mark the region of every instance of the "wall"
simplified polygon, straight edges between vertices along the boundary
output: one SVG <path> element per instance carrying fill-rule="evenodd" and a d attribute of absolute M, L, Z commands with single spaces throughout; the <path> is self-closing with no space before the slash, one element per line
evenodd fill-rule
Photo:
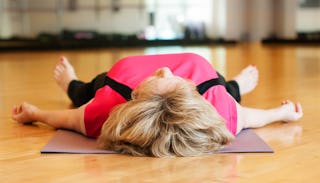
<path fill-rule="evenodd" d="M 106 1 L 97 1 L 77 0 L 76 6 L 73 10 L 66 0 L 45 1 L 41 0 L 15 1 L 5 0 L 0 0 L 2 7 L 1 16 L 0 18 L 2 27 L 0 32 L 2 37 L 9 37 L 13 35 L 19 35 L 27 37 L 35 37 L 39 32 L 58 33 L 63 29 L 78 30 L 94 30 L 106 33 L 114 32 L 126 34 L 130 34 L 134 32 L 140 31 L 147 25 L 147 16 L 143 6 L 144 0 L 123 0 L 119 1 L 125 6 L 117 11 L 112 9 L 111 0 Z M 63 10 L 59 10 L 59 6 L 63 7 Z M 29 2 L 24 5 L 20 2 Z M 99 6 L 94 3 L 99 2 Z"/>
<path fill-rule="evenodd" d="M 226 3 L 226 28 L 224 37 L 227 39 L 236 40 L 242 39 L 243 36 L 249 33 L 247 22 L 247 12 L 248 10 L 247 5 L 248 5 L 246 1 L 244 0 L 232 1 L 234 0 L 227 0 Z"/>
<path fill-rule="evenodd" d="M 8 17 L 8 14 L 5 10 L 4 12 L 5 5 L 6 7 L 5 1 L 0 1 L 0 37 L 7 38 L 11 36 L 11 24 Z"/>
<path fill-rule="evenodd" d="M 305 32 L 320 31 L 320 7 L 310 7 L 308 8 L 298 8 L 297 13 L 297 19 L 296 30 L 301 32 Z"/>
<path fill-rule="evenodd" d="M 226 0 L 226 19 L 225 38 L 230 39 L 255 41 L 263 39 L 268 37 L 272 35 L 276 35 L 283 38 L 296 38 L 296 31 L 295 27 L 296 21 L 296 10 L 297 4 L 296 0 L 235 0 Z"/>
<path fill-rule="evenodd" d="M 282 1 L 277 0 L 273 0 L 274 2 L 274 30 L 274 34 L 278 37 L 287 39 L 296 38 L 296 17 L 298 4 L 298 0 L 280 0 Z"/>
<path fill-rule="evenodd" d="M 19 35 L 27 37 L 35 37 L 39 32 L 58 33 L 63 29 L 80 30 L 95 30 L 99 32 L 106 33 L 115 32 L 125 34 L 131 34 L 143 30 L 148 24 L 148 11 L 144 5 L 145 1 L 152 1 L 150 0 L 122 0 L 118 1 L 125 6 L 118 11 L 113 10 L 111 0 L 100 1 L 77 0 L 77 6 L 71 7 L 68 0 L 53 0 L 49 1 L 37 0 L 17 0 L 13 1 L 7 0 L 0 0 L 0 37 L 9 37 L 15 35 Z M 297 0 L 212 0 L 212 8 L 211 18 L 207 22 L 207 35 L 212 38 L 222 37 L 228 40 L 260 40 L 271 35 L 276 35 L 285 38 L 294 38 L 296 35 L 296 28 L 301 29 L 307 27 L 313 23 L 309 22 L 308 25 L 302 20 L 306 12 L 298 10 L 298 25 L 296 21 Z M 63 6 L 64 10 L 60 12 L 58 6 Z M 94 3 L 99 2 L 99 6 Z M 23 2 L 29 2 L 24 5 Z M 319 16 L 319 12 L 315 16 Z"/>

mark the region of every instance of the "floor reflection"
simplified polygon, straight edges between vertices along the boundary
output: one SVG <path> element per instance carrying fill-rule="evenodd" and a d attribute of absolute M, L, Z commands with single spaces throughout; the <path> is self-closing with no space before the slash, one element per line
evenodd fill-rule
<path fill-rule="evenodd" d="M 259 136 L 269 143 L 276 142 L 274 143 L 279 143 L 284 146 L 288 147 L 300 142 L 303 133 L 303 129 L 301 125 L 296 124 L 292 123 L 284 124 L 286 123 L 279 123 L 281 124 L 276 124 L 255 130 Z"/>

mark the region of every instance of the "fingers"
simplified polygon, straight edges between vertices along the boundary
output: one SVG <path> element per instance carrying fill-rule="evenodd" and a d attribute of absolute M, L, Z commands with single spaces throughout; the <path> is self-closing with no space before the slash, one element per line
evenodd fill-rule
<path fill-rule="evenodd" d="M 23 124 L 25 124 L 30 123 L 35 121 L 35 119 L 32 115 L 32 114 L 34 111 L 34 106 L 31 105 L 26 103 L 24 103 L 19 106 L 14 106 L 12 111 L 12 115 L 11 118 L 17 122 Z"/>
<path fill-rule="evenodd" d="M 302 107 L 300 102 L 298 102 L 294 104 L 292 101 L 288 100 L 285 100 L 281 102 L 281 105 L 284 105 L 289 104 L 294 106 L 295 108 L 295 112 L 300 113 L 302 113 Z"/>
<path fill-rule="evenodd" d="M 23 103 L 17 106 L 15 105 L 12 110 L 12 114 L 15 115 L 17 115 L 23 112 L 24 106 L 25 105 L 27 104 L 25 103 Z"/>
<path fill-rule="evenodd" d="M 12 110 L 13 115 L 14 114 L 18 114 L 21 113 L 22 109 L 22 105 L 24 104 L 22 104 L 18 106 L 14 106 Z"/>
<path fill-rule="evenodd" d="M 14 106 L 12 110 L 12 119 L 19 122 L 19 117 L 22 110 L 21 107 L 21 105 L 17 106 Z"/>
<path fill-rule="evenodd" d="M 301 104 L 298 102 L 295 104 L 295 110 L 298 116 L 296 117 L 301 118 L 303 115 L 303 113 Z"/>
<path fill-rule="evenodd" d="M 17 112 L 17 106 L 13 106 L 12 110 L 12 114 L 16 114 Z"/>
<path fill-rule="evenodd" d="M 295 105 L 296 112 L 302 112 L 302 107 L 300 103 L 298 101 Z"/>
<path fill-rule="evenodd" d="M 281 105 L 283 105 L 291 103 L 293 103 L 289 100 L 283 100 L 281 103 Z"/>
<path fill-rule="evenodd" d="M 283 102 L 281 103 L 286 112 L 287 116 L 285 120 L 283 120 L 287 122 L 292 121 L 296 121 L 302 117 L 303 116 L 303 112 L 301 104 L 299 102 L 295 103 L 291 102 L 293 101 L 287 100 L 283 100 L 285 101 L 281 101 Z"/>
<path fill-rule="evenodd" d="M 18 110 L 16 109 L 19 107 L 15 106 L 14 106 L 12 110 L 12 119 L 15 120 L 16 120 L 16 115 L 18 114 Z"/>
<path fill-rule="evenodd" d="M 285 100 L 281 102 L 281 105 L 286 105 L 287 104 L 295 107 L 295 111 L 297 112 L 298 111 L 297 108 L 297 104 L 299 104 L 300 106 L 300 110 L 301 108 L 301 106 L 300 103 L 298 103 L 296 104 L 290 100 Z"/>

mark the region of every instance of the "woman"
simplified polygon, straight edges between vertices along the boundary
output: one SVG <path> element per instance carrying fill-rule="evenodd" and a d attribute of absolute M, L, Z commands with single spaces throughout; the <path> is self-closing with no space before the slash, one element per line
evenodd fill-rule
<path fill-rule="evenodd" d="M 299 103 L 295 104 L 290 101 L 284 101 L 282 106 L 268 110 L 254 109 L 241 106 L 237 101 L 240 101 L 240 95 L 250 92 L 255 88 L 258 80 L 258 71 L 253 65 L 244 69 L 233 81 L 225 82 L 224 78 L 216 72 L 209 62 L 199 55 L 188 53 L 181 54 L 170 54 L 127 57 L 119 61 L 106 73 L 100 74 L 89 83 L 85 83 L 78 80 L 73 68 L 64 57 L 55 69 L 55 78 L 59 85 L 69 96 L 77 108 L 73 109 L 52 111 L 42 110 L 32 105 L 25 103 L 13 108 L 12 118 L 21 123 L 40 121 L 57 128 L 63 128 L 74 130 L 90 137 L 97 137 L 99 147 L 140 156 L 145 155 L 160 157 L 169 156 L 193 156 L 212 153 L 231 141 L 235 134 L 239 133 L 243 128 L 253 128 L 260 127 L 275 121 L 294 121 L 302 117 L 302 109 Z"/>

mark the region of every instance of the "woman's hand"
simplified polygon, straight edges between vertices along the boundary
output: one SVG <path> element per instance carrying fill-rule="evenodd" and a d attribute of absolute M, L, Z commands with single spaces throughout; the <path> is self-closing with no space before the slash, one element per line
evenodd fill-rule
<path fill-rule="evenodd" d="M 282 102 L 281 111 L 283 115 L 283 119 L 281 119 L 285 122 L 296 121 L 302 117 L 303 115 L 302 107 L 300 103 L 293 103 L 293 102 L 289 100 L 286 100 Z"/>
<path fill-rule="evenodd" d="M 35 115 L 38 110 L 39 110 L 36 106 L 29 104 L 25 102 L 18 106 L 14 106 L 12 110 L 12 119 L 20 123 L 28 123 L 36 121 Z"/>

